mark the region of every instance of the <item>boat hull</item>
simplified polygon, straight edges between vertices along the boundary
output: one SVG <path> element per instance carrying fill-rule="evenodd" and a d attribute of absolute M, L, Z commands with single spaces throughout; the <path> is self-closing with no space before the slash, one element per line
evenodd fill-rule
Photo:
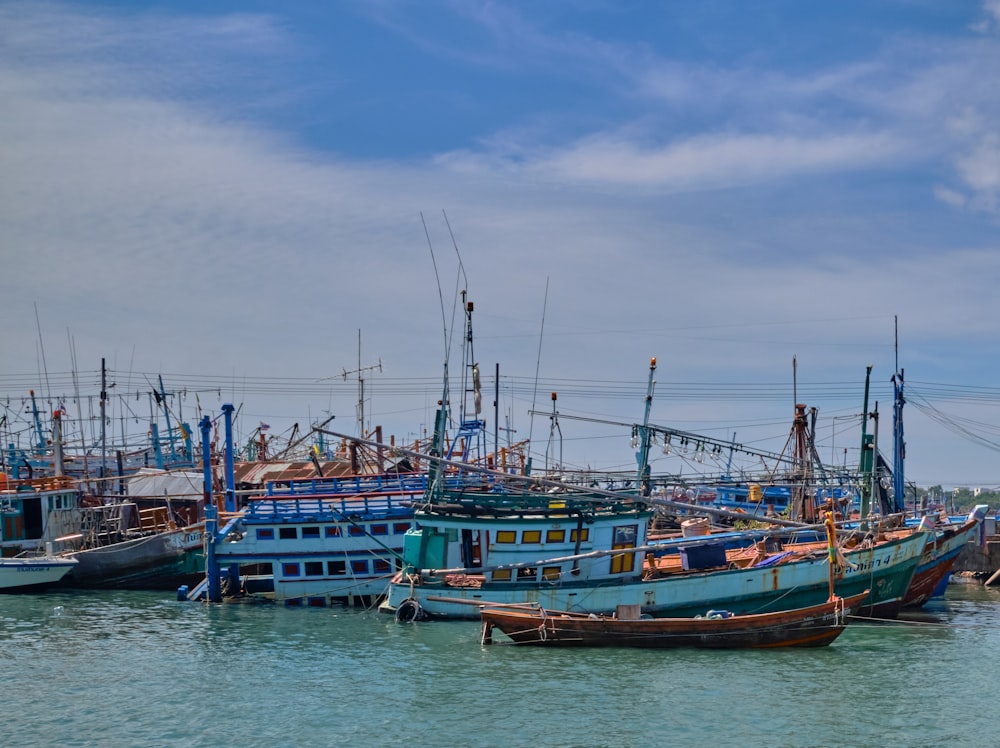
<path fill-rule="evenodd" d="M 940 536 L 929 542 L 919 563 L 903 602 L 903 608 L 919 608 L 935 595 L 935 591 L 950 572 L 962 549 L 971 538 L 978 528 L 980 523 L 979 519 L 971 519 L 962 525 L 950 530 L 942 530 Z"/>
<path fill-rule="evenodd" d="M 135 538 L 106 546 L 77 551 L 68 555 L 78 562 L 62 583 L 67 586 L 95 589 L 109 588 L 143 590 L 170 590 L 184 584 L 193 584 L 204 576 L 204 560 L 202 552 L 202 532 L 200 528 L 182 528 L 176 530 Z"/>
<path fill-rule="evenodd" d="M 17 593 L 41 590 L 56 585 L 75 567 L 77 562 L 70 559 L 45 557 L 8 558 L 0 559 L 0 593 Z"/>
<path fill-rule="evenodd" d="M 394 614 L 405 601 L 406 617 L 475 619 L 479 612 L 469 603 L 535 604 L 547 609 L 610 615 L 620 605 L 638 605 L 642 612 L 658 617 L 694 617 L 711 608 L 725 609 L 739 615 L 808 607 L 822 603 L 829 598 L 829 563 L 824 555 L 781 564 L 680 574 L 646 580 L 634 578 L 615 582 L 560 581 L 552 584 L 485 583 L 476 587 L 456 587 L 446 583 L 430 584 L 425 576 L 411 584 L 404 574 L 397 577 L 390 586 L 388 597 L 380 610 Z M 898 613 L 929 535 L 915 533 L 865 549 L 855 549 L 844 554 L 851 565 L 835 583 L 835 595 L 845 598 L 871 590 L 857 613 L 870 617 L 894 618 Z"/>
<path fill-rule="evenodd" d="M 513 643 L 550 646 L 588 647 L 695 648 L 724 649 L 747 648 L 820 647 L 829 645 L 842 633 L 850 617 L 862 603 L 868 590 L 846 599 L 835 598 L 817 606 L 757 615 L 724 616 L 720 615 L 695 618 L 653 618 L 630 620 L 614 617 L 483 606 L 480 613 L 483 623 L 483 643 L 492 643 L 492 629 L 500 629 Z"/>

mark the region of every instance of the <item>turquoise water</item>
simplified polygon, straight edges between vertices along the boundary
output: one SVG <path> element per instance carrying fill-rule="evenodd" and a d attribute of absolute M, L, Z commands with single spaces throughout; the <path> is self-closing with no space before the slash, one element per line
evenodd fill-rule
<path fill-rule="evenodd" d="M 947 596 L 906 624 L 853 623 L 831 647 L 819 650 L 746 652 L 609 650 L 554 650 L 480 645 L 477 622 L 399 624 L 376 612 L 181 603 L 168 593 L 98 592 L 0 596 L 0 659 L 3 663 L 2 744 L 24 746 L 684 746 L 998 746 L 994 715 L 998 692 L 994 661 L 1000 654 L 1000 592 L 969 584 L 951 584 Z"/>

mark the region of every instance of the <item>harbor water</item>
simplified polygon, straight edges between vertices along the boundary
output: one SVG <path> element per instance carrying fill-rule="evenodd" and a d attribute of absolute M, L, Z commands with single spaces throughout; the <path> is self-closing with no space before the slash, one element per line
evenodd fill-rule
<path fill-rule="evenodd" d="M 373 611 L 286 608 L 271 605 L 183 603 L 167 592 L 71 592 L 0 596 L 0 657 L 3 663 L 3 744 L 23 746 L 573 746 L 995 746 L 1000 744 L 997 722 L 997 659 L 1000 654 L 1000 591 L 954 582 L 945 597 L 901 623 L 854 622 L 829 648 L 810 650 L 736 651 L 591 649 L 580 650 L 481 645 L 478 622 L 432 622 L 401 624 Z"/>

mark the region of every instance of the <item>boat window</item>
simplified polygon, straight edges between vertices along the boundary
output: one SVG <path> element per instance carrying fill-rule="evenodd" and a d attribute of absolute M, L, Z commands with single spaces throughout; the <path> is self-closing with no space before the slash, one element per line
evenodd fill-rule
<path fill-rule="evenodd" d="M 516 531 L 508 530 L 502 530 L 496 532 L 496 543 L 516 543 Z"/>
<path fill-rule="evenodd" d="M 373 562 L 375 573 L 387 573 L 391 571 L 391 566 L 388 560 L 381 559 L 377 559 Z"/>
<path fill-rule="evenodd" d="M 318 538 L 320 535 L 320 528 L 317 526 L 302 527 L 302 538 Z"/>
<path fill-rule="evenodd" d="M 282 563 L 282 575 L 285 577 L 300 576 L 300 568 L 298 563 Z"/>
<path fill-rule="evenodd" d="M 614 538 L 613 543 L 615 547 L 622 546 L 629 547 L 635 544 L 638 527 L 636 525 L 614 527 Z"/>
<path fill-rule="evenodd" d="M 305 564 L 305 576 L 323 576 L 323 561 L 307 561 Z"/>
<path fill-rule="evenodd" d="M 549 530 L 546 534 L 546 543 L 560 543 L 565 542 L 565 530 Z"/>
<path fill-rule="evenodd" d="M 309 597 L 307 603 L 309 607 L 326 607 L 326 599 L 323 597 Z"/>
<path fill-rule="evenodd" d="M 274 539 L 274 532 L 273 528 L 258 528 L 256 531 L 256 536 L 258 540 L 269 540 Z"/>
<path fill-rule="evenodd" d="M 512 575 L 510 569 L 502 569 L 493 571 L 491 577 L 492 581 L 499 582 L 506 582 L 511 580 Z"/>
<path fill-rule="evenodd" d="M 363 560 L 355 560 L 351 562 L 352 573 L 357 574 L 368 574 L 368 562 Z"/>
<path fill-rule="evenodd" d="M 519 568 L 517 571 L 517 577 L 519 581 L 526 580 L 535 580 L 537 577 L 537 567 L 528 567 L 526 568 Z"/>
<path fill-rule="evenodd" d="M 525 530 L 522 534 L 522 543 L 541 543 L 541 530 Z"/>
<path fill-rule="evenodd" d="M 297 539 L 297 527 L 280 527 L 279 530 L 279 539 Z"/>
<path fill-rule="evenodd" d="M 325 537 L 341 537 L 341 530 L 340 526 L 326 526 L 325 529 Z"/>
<path fill-rule="evenodd" d="M 293 598 L 285 601 L 285 607 L 302 607 L 302 598 Z"/>
<path fill-rule="evenodd" d="M 573 529 L 570 534 L 570 542 L 577 542 L 579 533 L 579 542 L 589 542 L 589 528 L 584 528 L 579 530 Z"/>
<path fill-rule="evenodd" d="M 370 534 L 378 536 L 388 534 L 388 525 L 386 524 L 380 523 L 371 525 Z"/>
<path fill-rule="evenodd" d="M 410 530 L 410 524 L 405 522 L 398 523 L 393 523 L 393 534 L 404 534 Z"/>
<path fill-rule="evenodd" d="M 543 567 L 542 572 L 542 579 L 552 581 L 560 579 L 561 567 L 557 566 L 552 566 L 550 567 Z"/>
<path fill-rule="evenodd" d="M 334 576 L 335 575 L 342 575 L 346 573 L 346 563 L 343 559 L 338 561 L 327 561 L 327 569 L 328 575 Z"/>
<path fill-rule="evenodd" d="M 365 531 L 363 526 L 355 525 L 351 525 L 349 528 L 349 536 L 360 536 L 365 535 Z"/>

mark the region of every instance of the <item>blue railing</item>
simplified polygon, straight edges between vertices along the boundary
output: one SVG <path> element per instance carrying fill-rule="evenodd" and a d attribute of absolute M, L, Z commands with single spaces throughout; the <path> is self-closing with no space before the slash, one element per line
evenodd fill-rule
<path fill-rule="evenodd" d="M 338 498 L 333 497 L 261 499 L 251 500 L 247 505 L 243 520 L 251 523 L 276 522 L 301 522 L 359 520 L 388 519 L 395 517 L 412 516 L 414 510 L 412 506 L 405 505 L 389 496 L 363 496 Z"/>
<path fill-rule="evenodd" d="M 320 496 L 361 496 L 365 494 L 389 493 L 398 494 L 416 494 L 424 492 L 427 487 L 427 474 L 383 475 L 338 477 L 307 479 L 298 479 L 286 482 L 269 482 L 265 492 L 266 497 Z M 489 481 L 482 474 L 449 475 L 445 477 L 445 487 L 450 490 L 489 485 Z"/>

